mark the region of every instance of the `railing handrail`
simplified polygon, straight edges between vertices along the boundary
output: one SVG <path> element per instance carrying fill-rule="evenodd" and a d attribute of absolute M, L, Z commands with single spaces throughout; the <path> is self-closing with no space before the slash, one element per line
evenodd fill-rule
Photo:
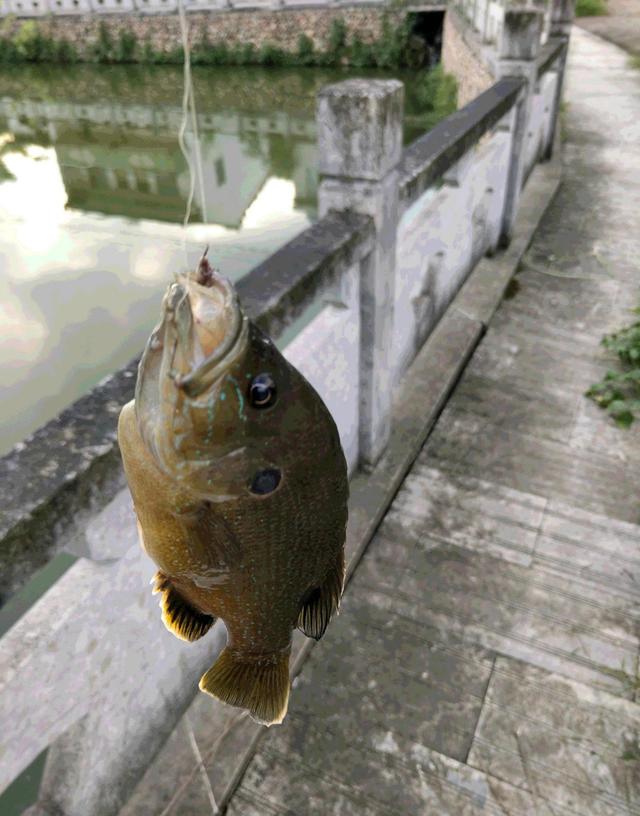
<path fill-rule="evenodd" d="M 139 0 L 133 0 L 132 7 L 124 8 L 107 4 L 98 5 L 96 0 L 89 0 L 80 7 L 60 6 L 46 0 L 38 0 L 38 5 L 36 9 L 26 0 L 21 0 L 23 8 L 16 7 L 18 3 L 8 0 L 0 1 L 0 17 L 12 15 L 18 19 L 37 19 L 49 14 L 58 17 L 77 17 L 81 15 L 103 17 L 116 15 L 127 16 L 136 16 L 169 15 L 177 13 L 177 1 L 173 0 L 170 4 L 154 0 L 144 4 Z M 228 4 L 222 0 L 210 0 L 210 2 L 197 2 L 197 0 L 186 0 L 185 9 L 188 13 L 237 11 L 242 12 L 249 10 L 272 11 L 287 9 L 295 11 L 310 8 L 340 8 L 389 5 L 391 0 L 303 0 L 232 0 Z M 434 10 L 444 10 L 447 3 L 443 0 L 425 0 L 414 6 L 427 7 Z"/>
<path fill-rule="evenodd" d="M 539 78 L 552 68 L 553 65 L 566 47 L 566 43 L 564 39 L 560 37 L 550 37 L 546 43 L 541 47 L 540 52 L 536 61 L 537 75 Z"/>
<path fill-rule="evenodd" d="M 511 77 L 500 80 L 475 99 L 440 122 L 436 126 L 413 142 L 404 152 L 400 167 L 400 196 L 406 208 L 438 179 L 442 176 L 503 117 L 509 112 L 516 102 L 524 83 L 524 79 Z"/>

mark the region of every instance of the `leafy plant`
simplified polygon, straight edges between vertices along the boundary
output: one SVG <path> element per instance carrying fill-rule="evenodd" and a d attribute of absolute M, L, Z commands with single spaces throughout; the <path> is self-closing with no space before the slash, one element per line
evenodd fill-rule
<path fill-rule="evenodd" d="M 25 60 L 36 61 L 40 59 L 43 45 L 41 35 L 35 21 L 31 20 L 22 24 L 15 37 L 14 42 L 17 53 Z"/>
<path fill-rule="evenodd" d="M 425 114 L 425 129 L 429 129 L 445 117 L 456 111 L 458 88 L 456 79 L 453 75 L 445 73 L 441 63 L 424 72 L 415 92 L 417 102 Z"/>
<path fill-rule="evenodd" d="M 313 42 L 306 34 L 301 34 L 298 39 L 297 56 L 300 65 L 311 65 L 315 64 L 315 55 Z"/>
<path fill-rule="evenodd" d="M 135 55 L 137 48 L 137 39 L 135 34 L 131 31 L 125 30 L 121 30 L 119 34 L 118 41 L 115 47 L 113 56 L 115 61 L 121 63 L 126 63 L 135 62 Z"/>
<path fill-rule="evenodd" d="M 265 43 L 261 48 L 258 54 L 258 60 L 261 65 L 270 66 L 280 66 L 287 65 L 290 61 L 288 56 L 284 50 L 269 43 Z"/>
<path fill-rule="evenodd" d="M 98 31 L 98 36 L 95 48 L 95 55 L 98 62 L 104 63 L 108 63 L 112 61 L 114 44 L 108 27 L 104 21 L 101 20 Z"/>
<path fill-rule="evenodd" d="M 341 56 L 347 44 L 347 30 L 345 22 L 343 18 L 335 18 L 331 24 L 328 43 L 328 51 L 337 57 Z"/>
<path fill-rule="evenodd" d="M 629 427 L 636 417 L 636 413 L 640 410 L 640 320 L 618 331 L 602 338 L 602 345 L 617 354 L 623 366 L 623 371 L 608 371 L 602 381 L 591 386 L 585 394 L 611 415 L 620 427 Z M 640 308 L 634 310 L 634 314 L 640 314 Z"/>
<path fill-rule="evenodd" d="M 608 11 L 606 4 L 606 0 L 576 0 L 575 14 L 579 17 L 582 16 L 595 16 L 606 15 Z"/>

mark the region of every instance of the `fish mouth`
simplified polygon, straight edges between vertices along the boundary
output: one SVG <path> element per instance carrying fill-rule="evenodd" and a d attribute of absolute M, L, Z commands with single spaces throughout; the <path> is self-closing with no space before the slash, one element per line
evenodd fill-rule
<path fill-rule="evenodd" d="M 195 398 L 211 387 L 245 350 L 248 338 L 248 319 L 242 312 L 237 294 L 231 282 L 208 267 L 206 276 L 193 276 L 179 275 L 177 282 L 170 287 L 164 302 L 164 318 L 172 326 L 174 337 L 174 354 L 179 347 L 179 371 L 172 365 L 168 375 L 173 379 L 175 386 L 191 398 Z"/>

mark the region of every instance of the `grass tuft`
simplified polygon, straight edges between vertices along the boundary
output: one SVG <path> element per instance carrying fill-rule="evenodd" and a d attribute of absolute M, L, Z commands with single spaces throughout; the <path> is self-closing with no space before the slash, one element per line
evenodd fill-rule
<path fill-rule="evenodd" d="M 600 16 L 608 14 L 608 9 L 606 4 L 606 0 L 576 0 L 575 14 L 577 17 L 594 16 Z"/>

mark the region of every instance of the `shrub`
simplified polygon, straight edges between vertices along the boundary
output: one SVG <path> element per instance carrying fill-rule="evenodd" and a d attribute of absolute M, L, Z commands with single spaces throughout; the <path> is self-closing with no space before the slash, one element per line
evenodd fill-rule
<path fill-rule="evenodd" d="M 595 16 L 606 15 L 608 11 L 606 4 L 606 0 L 576 0 L 575 14 L 579 17 L 582 16 Z"/>
<path fill-rule="evenodd" d="M 349 64 L 354 67 L 364 67 L 376 64 L 373 50 L 372 44 L 362 42 L 359 36 L 355 35 L 352 41 L 349 51 Z"/>
<path fill-rule="evenodd" d="M 73 63 L 78 61 L 78 54 L 74 45 L 64 38 L 58 42 L 57 46 L 56 61 L 63 63 Z"/>
<path fill-rule="evenodd" d="M 137 48 L 137 40 L 135 34 L 131 31 L 121 30 L 119 34 L 118 41 L 115 48 L 114 55 L 114 60 L 118 62 L 125 62 L 129 63 L 135 61 L 135 55 Z"/>
<path fill-rule="evenodd" d="M 111 62 L 113 57 L 113 41 L 108 28 L 105 22 L 101 21 L 99 25 L 97 41 L 95 47 L 95 55 L 98 62 L 107 63 Z"/>
<path fill-rule="evenodd" d="M 335 18 L 331 24 L 329 35 L 328 48 L 329 53 L 338 57 L 342 55 L 347 44 L 347 30 L 345 22 L 343 18 Z"/>
<path fill-rule="evenodd" d="M 457 107 L 457 94 L 458 90 L 456 79 L 450 74 L 445 73 L 441 63 L 431 69 L 426 71 L 415 92 L 417 101 L 419 106 L 425 114 L 425 128 L 429 129 L 445 117 L 456 111 Z"/>
<path fill-rule="evenodd" d="M 378 67 L 389 68 L 404 66 L 407 53 L 411 29 L 411 21 L 407 16 L 398 26 L 392 27 L 386 14 L 383 18 L 381 38 L 373 44 L 373 54 L 375 63 Z"/>
<path fill-rule="evenodd" d="M 40 59 L 43 48 L 42 37 L 34 20 L 23 23 L 14 38 L 14 43 L 17 55 L 27 61 L 36 61 Z"/>
<path fill-rule="evenodd" d="M 297 62 L 301 65 L 311 65 L 315 64 L 315 55 L 313 42 L 306 34 L 301 34 L 298 39 L 297 50 Z"/>
<path fill-rule="evenodd" d="M 281 66 L 286 65 L 289 61 L 288 55 L 280 48 L 268 43 L 263 45 L 259 52 L 258 56 L 259 64 L 267 66 Z"/>

